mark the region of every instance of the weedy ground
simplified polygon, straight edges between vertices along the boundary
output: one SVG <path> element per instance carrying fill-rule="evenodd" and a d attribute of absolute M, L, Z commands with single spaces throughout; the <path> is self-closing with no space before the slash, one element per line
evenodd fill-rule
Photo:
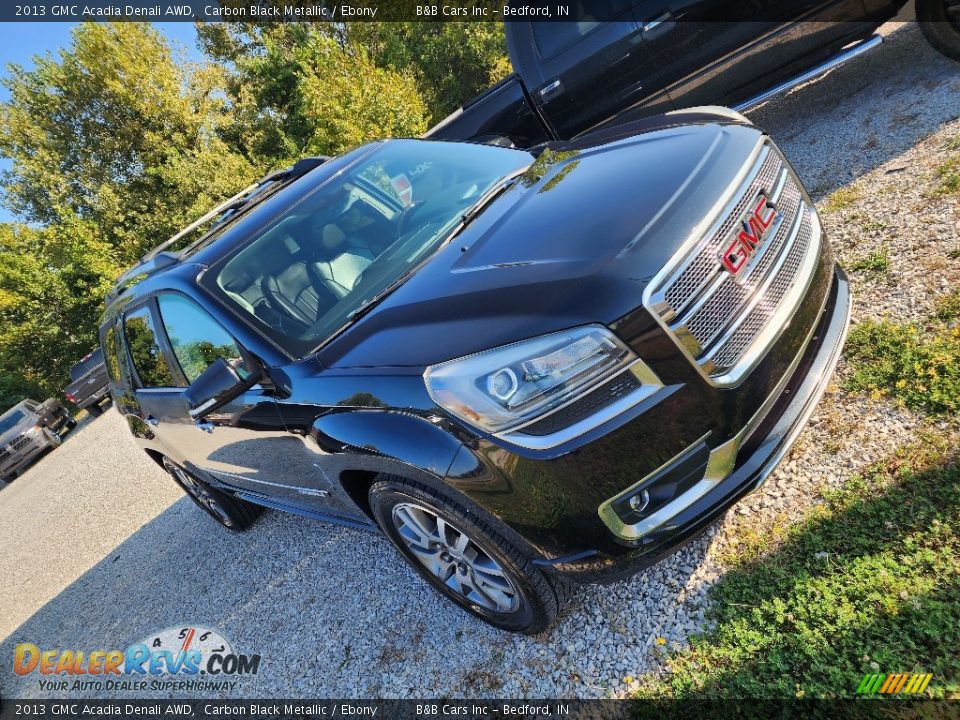
<path fill-rule="evenodd" d="M 867 673 L 910 672 L 934 673 L 928 696 L 960 698 L 960 447 L 960 293 L 953 275 L 960 250 L 960 135 L 944 140 L 928 157 L 929 176 L 918 198 L 936 202 L 940 228 L 953 212 L 952 248 L 929 260 L 928 277 L 891 273 L 891 258 L 914 242 L 907 231 L 892 235 L 876 210 L 884 193 L 865 190 L 863 183 L 836 191 L 820 205 L 828 225 L 836 213 L 851 228 L 837 250 L 864 302 L 899 295 L 913 314 L 862 310 L 849 336 L 839 382 L 841 395 L 863 394 L 892 408 L 908 409 L 918 415 L 921 424 L 910 443 L 891 448 L 888 455 L 834 487 L 822 487 L 799 522 L 781 513 L 740 529 L 736 552 L 717 551 L 725 572 L 711 591 L 708 629 L 681 648 L 659 647 L 663 670 L 640 678 L 633 688 L 639 697 L 731 698 L 851 697 L 856 688 L 850 681 Z"/>

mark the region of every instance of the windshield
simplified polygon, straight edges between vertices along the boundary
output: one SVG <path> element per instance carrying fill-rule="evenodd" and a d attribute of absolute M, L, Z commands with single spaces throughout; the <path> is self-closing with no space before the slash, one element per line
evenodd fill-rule
<path fill-rule="evenodd" d="M 534 158 L 527 152 L 483 145 L 400 140 L 388 142 L 322 184 L 277 218 L 212 273 L 217 290 L 271 338 L 298 358 L 320 345 L 358 311 L 415 269 L 441 245 L 465 213 L 502 179 L 528 167 Z"/>
<path fill-rule="evenodd" d="M 22 409 L 16 407 L 7 411 L 4 415 L 0 416 L 0 435 L 5 434 L 22 422 L 26 419 L 27 415 Z"/>

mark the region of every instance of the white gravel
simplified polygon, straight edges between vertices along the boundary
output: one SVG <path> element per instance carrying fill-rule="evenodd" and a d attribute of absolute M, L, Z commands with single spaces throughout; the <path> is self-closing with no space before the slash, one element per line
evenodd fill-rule
<path fill-rule="evenodd" d="M 83 424 L 68 441 L 0 494 L 0 697 L 43 696 L 35 677 L 17 678 L 11 671 L 12 649 L 20 641 L 47 647 L 89 649 L 121 647 L 168 626 L 190 623 L 220 629 L 239 651 L 263 656 L 260 673 L 240 681 L 235 696 L 584 697 L 619 695 L 631 689 L 624 678 L 662 669 L 662 646 L 677 647 L 704 625 L 707 589 L 725 572 L 719 558 L 736 550 L 739 529 L 798 518 L 824 485 L 835 485 L 906 441 L 925 420 L 890 404 L 846 394 L 833 387 L 795 449 L 772 478 L 697 542 L 634 579 L 611 586 L 581 588 L 558 627 L 541 637 L 527 638 L 498 633 L 430 593 L 379 536 L 271 512 L 246 534 L 235 535 L 212 524 L 128 438 L 122 418 L 114 412 Z M 823 79 L 754 112 L 753 120 L 772 132 L 818 200 L 855 178 L 856 199 L 847 207 L 824 215 L 827 229 L 847 265 L 885 243 L 893 257 L 905 252 L 924 261 L 881 276 L 854 271 L 855 319 L 878 316 L 920 317 L 930 309 L 929 295 L 956 283 L 959 267 L 948 251 L 956 246 L 960 211 L 954 198 L 929 199 L 933 168 L 943 155 L 946 138 L 960 134 L 960 68 L 930 51 L 914 26 L 887 25 L 885 45 Z M 935 246 L 918 249 L 916 239 L 932 235 L 925 217 L 933 218 Z"/>

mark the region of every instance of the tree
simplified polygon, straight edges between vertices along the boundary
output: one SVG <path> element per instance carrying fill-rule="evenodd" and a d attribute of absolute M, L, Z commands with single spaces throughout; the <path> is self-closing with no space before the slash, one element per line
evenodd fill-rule
<path fill-rule="evenodd" d="M 84 23 L 74 29 L 70 47 L 36 59 L 34 70 L 12 65 L 4 82 L 11 98 L 0 105 L 0 154 L 12 160 L 12 167 L 1 176 L 6 207 L 28 221 L 49 225 L 70 217 L 94 223 L 123 260 L 130 260 L 254 178 L 257 169 L 220 139 L 220 131 L 230 122 L 223 94 L 224 75 L 220 69 L 176 62 L 164 38 L 150 25 L 135 23 Z"/>
<path fill-rule="evenodd" d="M 66 218 L 55 226 L 40 229 L 10 224 L 0 224 L 0 375 L 17 377 L 22 390 L 41 389 L 47 394 L 57 394 L 68 381 L 70 366 L 97 344 L 96 326 L 104 307 L 104 298 L 119 270 L 113 248 L 98 237 L 97 228 L 89 222 Z"/>
<path fill-rule="evenodd" d="M 275 24 L 201 24 L 198 29 L 201 47 L 214 60 L 232 68 L 228 89 L 237 123 L 224 137 L 247 156 L 259 162 L 279 164 L 309 153 L 333 154 L 367 141 L 392 136 L 417 136 L 427 128 L 427 111 L 410 71 L 378 64 L 362 43 L 352 41 L 342 28 L 326 24 L 279 23 Z"/>
<path fill-rule="evenodd" d="M 474 22 L 419 22 L 373 23 L 363 22 L 348 24 L 346 31 L 351 41 L 365 47 L 378 66 L 399 71 L 408 70 L 412 72 L 429 111 L 431 122 L 436 123 L 472 97 L 513 72 L 508 58 L 502 23 Z"/>

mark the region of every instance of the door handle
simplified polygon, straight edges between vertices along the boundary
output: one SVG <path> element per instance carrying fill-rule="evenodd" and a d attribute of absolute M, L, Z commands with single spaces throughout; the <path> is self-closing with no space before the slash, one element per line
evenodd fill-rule
<path fill-rule="evenodd" d="M 152 415 L 148 415 L 145 419 L 146 423 L 151 426 L 157 426 L 160 424 L 158 419 Z"/>
<path fill-rule="evenodd" d="M 561 80 L 557 79 L 555 80 L 539 90 L 539 95 L 543 101 L 547 101 L 562 94 L 564 90 Z"/>
<path fill-rule="evenodd" d="M 194 426 L 199 429 L 208 433 L 212 433 L 214 429 L 214 426 L 212 422 L 207 422 L 197 421 Z"/>
<path fill-rule="evenodd" d="M 674 16 L 671 12 L 667 12 L 654 19 L 641 23 L 640 27 L 643 34 L 649 33 L 655 30 L 659 27 L 665 24 L 672 24 Z"/>

